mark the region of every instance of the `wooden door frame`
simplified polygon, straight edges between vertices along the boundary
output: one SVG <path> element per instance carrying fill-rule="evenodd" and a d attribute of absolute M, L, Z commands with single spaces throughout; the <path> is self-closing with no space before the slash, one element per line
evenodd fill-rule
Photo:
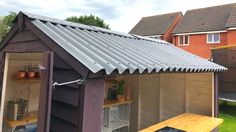
<path fill-rule="evenodd" d="M 6 84 L 7 72 L 6 70 L 8 70 L 8 59 L 9 54 L 14 53 L 42 53 L 43 55 L 42 65 L 40 69 L 42 72 L 42 77 L 40 85 L 40 90 L 39 107 L 38 111 L 37 128 L 37 132 L 49 132 L 50 127 L 51 105 L 52 91 L 52 87 L 53 67 L 53 52 L 51 51 L 41 51 L 37 52 L 2 52 L 2 59 L 3 63 L 1 63 L 2 68 L 1 69 L 1 78 L 2 82 L 1 87 L 1 105 L 1 109 L 5 108 L 4 107 L 5 95 Z M 3 112 L 1 112 L 0 119 L 1 126 L 0 124 L 0 130 L 2 130 L 3 118 Z"/>
<path fill-rule="evenodd" d="M 53 67 L 53 52 L 47 51 L 48 52 L 43 52 L 43 61 L 42 66 L 40 69 L 42 76 L 44 76 L 41 80 L 40 97 L 39 106 L 37 128 L 37 132 L 49 132 L 50 128 L 50 124 L 51 108 L 52 91 Z"/>

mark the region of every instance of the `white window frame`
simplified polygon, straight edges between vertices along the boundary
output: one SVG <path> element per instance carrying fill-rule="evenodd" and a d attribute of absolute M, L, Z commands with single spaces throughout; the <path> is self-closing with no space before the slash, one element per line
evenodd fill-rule
<path fill-rule="evenodd" d="M 208 33 L 206 34 L 207 36 L 207 43 L 210 44 L 216 44 L 220 43 L 221 39 L 220 33 Z M 219 41 L 215 41 L 214 39 L 214 35 L 217 35 L 215 34 L 219 35 Z M 211 38 L 212 36 L 212 41 L 210 43 L 209 39 L 209 35 L 211 34 L 212 35 Z"/>
<path fill-rule="evenodd" d="M 189 35 L 183 35 L 179 35 L 178 38 L 178 46 L 189 46 L 189 43 L 190 39 Z M 183 44 L 180 44 L 180 37 L 182 36 L 183 38 Z M 185 40 L 185 37 L 188 37 L 188 42 L 186 44 Z"/>

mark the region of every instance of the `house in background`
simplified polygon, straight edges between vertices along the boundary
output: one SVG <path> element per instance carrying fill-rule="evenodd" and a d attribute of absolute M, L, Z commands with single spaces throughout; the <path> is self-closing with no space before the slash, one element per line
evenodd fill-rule
<path fill-rule="evenodd" d="M 181 12 L 175 12 L 173 13 L 163 14 L 159 15 L 144 17 L 137 23 L 129 33 L 138 35 L 145 36 L 152 38 L 164 40 L 170 42 L 172 42 L 172 38 L 171 34 L 174 29 L 183 16 Z"/>
<path fill-rule="evenodd" d="M 178 24 L 172 33 L 173 35 L 173 42 L 176 46 L 188 51 L 201 57 L 208 59 L 210 59 L 212 55 L 211 52 L 211 48 L 221 46 L 236 44 L 236 3 L 232 3 L 234 4 L 230 4 L 210 7 L 191 10 L 187 11 L 183 18 Z"/>

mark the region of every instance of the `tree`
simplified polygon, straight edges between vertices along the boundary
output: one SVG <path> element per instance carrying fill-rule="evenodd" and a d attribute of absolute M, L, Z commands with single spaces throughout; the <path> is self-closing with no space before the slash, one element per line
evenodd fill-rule
<path fill-rule="evenodd" d="M 10 12 L 9 15 L 8 15 L 1 17 L 0 18 L 0 42 L 2 40 L 9 31 L 11 28 L 13 24 L 13 22 L 17 14 L 18 13 L 12 12 Z"/>
<path fill-rule="evenodd" d="M 85 15 L 79 17 L 75 16 L 73 16 L 66 18 L 66 22 L 67 21 L 78 23 L 82 23 L 82 24 L 95 26 L 103 28 L 110 29 L 108 24 L 105 23 L 104 20 L 98 17 L 91 14 L 89 16 Z"/>

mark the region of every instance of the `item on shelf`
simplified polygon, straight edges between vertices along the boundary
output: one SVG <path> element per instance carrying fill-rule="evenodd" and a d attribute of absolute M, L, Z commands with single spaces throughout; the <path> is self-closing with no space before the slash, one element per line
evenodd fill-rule
<path fill-rule="evenodd" d="M 26 72 L 24 71 L 18 71 L 17 75 L 17 79 L 20 79 L 21 80 L 26 78 Z"/>
<path fill-rule="evenodd" d="M 124 102 L 126 99 L 125 95 L 117 95 L 117 100 L 120 102 Z"/>
<path fill-rule="evenodd" d="M 125 101 L 125 97 L 124 86 L 125 84 L 123 78 L 119 84 L 118 82 L 118 92 L 117 97 L 118 101 L 123 102 L 121 101 Z"/>
<path fill-rule="evenodd" d="M 23 99 L 14 99 L 16 100 L 12 100 L 8 101 L 7 106 L 7 116 L 8 120 L 15 121 L 17 121 L 23 119 L 25 115 L 25 112 L 27 104 L 28 101 Z"/>
<path fill-rule="evenodd" d="M 112 86 L 114 87 L 108 88 L 108 95 L 107 99 L 110 100 L 116 100 L 117 98 L 117 86 L 116 85 Z"/>
<path fill-rule="evenodd" d="M 126 88 L 125 92 L 126 100 L 131 100 L 131 87 L 127 85 Z"/>
<path fill-rule="evenodd" d="M 28 72 L 27 77 L 30 79 L 39 78 L 42 76 L 40 74 L 38 65 L 31 65 L 33 64 L 26 66 L 26 68 Z"/>
<path fill-rule="evenodd" d="M 27 74 L 27 78 L 32 79 L 33 79 L 37 76 L 36 75 L 35 71 L 29 71 Z"/>
<path fill-rule="evenodd" d="M 41 76 L 40 72 L 35 72 L 35 77 L 37 78 L 41 78 Z"/>

